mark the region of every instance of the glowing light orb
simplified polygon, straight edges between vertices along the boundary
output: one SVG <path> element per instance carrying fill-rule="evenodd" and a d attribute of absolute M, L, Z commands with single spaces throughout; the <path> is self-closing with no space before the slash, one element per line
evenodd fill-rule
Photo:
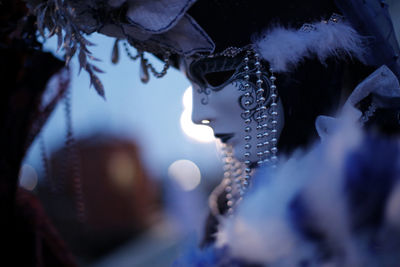
<path fill-rule="evenodd" d="M 183 103 L 184 109 L 180 118 L 180 123 L 182 131 L 189 137 L 197 141 L 206 143 L 215 141 L 215 136 L 214 138 L 213 132 L 211 128 L 207 126 L 194 124 L 191 119 L 192 111 L 192 89 L 190 86 L 183 95 Z"/>
<path fill-rule="evenodd" d="M 34 190 L 38 182 L 38 176 L 36 171 L 32 166 L 28 164 L 25 164 L 21 167 L 19 175 L 19 182 L 20 186 L 30 191 Z"/>
<path fill-rule="evenodd" d="M 170 165 L 168 169 L 168 173 L 169 177 L 175 181 L 184 191 L 190 191 L 196 188 L 200 184 L 201 178 L 201 174 L 199 169 L 197 165 L 193 162 L 189 160 L 177 160 Z"/>

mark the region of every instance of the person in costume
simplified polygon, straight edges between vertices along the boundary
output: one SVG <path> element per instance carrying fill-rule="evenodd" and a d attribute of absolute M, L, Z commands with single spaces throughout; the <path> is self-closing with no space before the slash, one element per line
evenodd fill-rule
<path fill-rule="evenodd" d="M 357 216 L 368 231 L 359 238 L 350 242 L 358 245 L 344 246 L 350 235 L 345 226 L 341 238 L 335 239 L 335 232 L 311 223 L 314 217 L 306 213 L 303 205 L 311 201 L 294 200 L 304 188 L 314 188 L 310 185 L 326 179 L 317 179 L 323 171 L 314 167 L 319 165 L 317 151 L 329 147 L 330 141 L 347 137 L 337 131 L 346 132 L 346 118 L 365 129 L 376 129 L 379 137 L 398 133 L 399 88 L 398 79 L 400 72 L 398 61 L 399 49 L 386 2 L 378 0 L 325 0 L 242 1 L 215 0 L 127 1 L 123 0 L 95 1 L 26 1 L 37 17 L 39 30 L 47 28 L 65 42 L 67 60 L 78 52 L 81 66 L 88 72 L 97 91 L 103 96 L 104 89 L 96 75 L 97 69 L 92 63 L 84 36 L 95 31 L 116 38 L 113 60 L 117 61 L 118 42 L 124 40 L 138 51 L 137 55 L 128 54 L 131 58 L 139 60 L 141 65 L 141 81 L 148 82 L 151 73 L 158 78 L 164 76 L 171 65 L 181 69 L 193 84 L 193 122 L 213 127 L 215 136 L 223 142 L 227 171 L 222 182 L 210 196 L 210 215 L 203 246 L 210 248 L 206 253 L 188 259 L 193 264 L 204 262 L 217 266 L 245 265 L 245 262 L 284 266 L 320 266 L 324 264 L 340 264 L 335 266 L 368 266 L 358 259 L 374 258 L 370 264 L 393 264 L 392 249 L 398 246 L 386 247 L 376 258 L 363 255 L 375 244 L 372 240 L 378 237 L 370 233 L 388 230 L 375 225 L 374 216 Z M 271 229 L 283 229 L 274 240 L 284 248 L 286 243 L 292 247 L 275 252 L 266 239 L 247 239 L 251 249 L 243 251 L 244 244 L 239 242 L 242 232 L 251 237 L 263 232 L 263 222 Z M 397 178 L 394 171 L 384 174 L 388 181 L 371 205 L 382 212 L 387 204 L 382 199 L 390 199 Z M 288 164 L 284 157 L 300 148 L 308 149 L 319 137 L 328 141 L 322 143 L 320 149 L 311 150 L 310 155 L 297 159 L 298 164 Z M 264 210 L 248 204 L 261 195 L 261 201 L 275 203 L 279 209 Z M 333 173 L 331 181 L 350 181 L 355 172 L 345 168 L 345 172 Z M 164 68 L 157 71 L 145 56 L 146 51 L 164 60 Z M 337 163 L 329 161 L 331 153 L 322 153 L 321 164 L 328 171 Z M 315 209 L 316 218 L 324 217 L 321 209 L 330 209 L 335 202 L 331 199 Z M 253 225 L 252 233 L 246 225 L 240 224 L 240 217 L 257 218 L 261 220 Z M 347 147 L 360 148 L 350 140 L 339 152 L 343 160 L 350 152 Z M 390 153 L 389 168 L 395 171 L 398 154 L 396 149 Z M 362 206 L 356 190 L 347 190 L 348 197 L 355 199 L 353 204 Z M 289 172 L 298 183 L 294 186 L 284 178 L 293 165 L 298 171 Z M 384 170 L 378 168 L 369 180 L 372 188 Z M 270 189 L 282 187 L 294 189 L 288 193 L 270 194 Z M 270 215 L 277 210 L 283 213 L 276 228 Z M 363 171 L 373 158 L 369 158 L 361 164 L 349 164 Z M 273 180 L 276 176 L 276 187 L 258 181 Z M 351 188 L 362 188 L 362 177 Z M 305 249 L 302 253 L 295 253 L 295 244 Z M 375 141 L 366 142 L 365 148 L 374 147 Z M 385 151 L 384 146 L 378 144 L 375 151 Z M 342 215 L 344 223 L 353 217 Z M 341 192 L 334 183 L 332 192 Z M 315 201 L 324 197 L 311 193 L 306 196 L 318 196 Z M 306 166 L 309 172 L 302 173 L 302 166 Z M 251 248 L 257 248 L 257 253 L 253 254 Z M 365 207 L 365 215 L 371 211 Z"/>

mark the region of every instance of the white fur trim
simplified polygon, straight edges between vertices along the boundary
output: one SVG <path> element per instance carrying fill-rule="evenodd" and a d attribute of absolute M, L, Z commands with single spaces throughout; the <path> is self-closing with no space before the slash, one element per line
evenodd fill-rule
<path fill-rule="evenodd" d="M 299 30 L 287 28 L 280 26 L 274 28 L 266 31 L 261 38 L 255 41 L 254 49 L 259 52 L 262 57 L 270 63 L 275 72 L 287 72 L 305 59 L 316 57 L 323 63 L 329 57 L 341 58 L 346 56 L 355 57 L 362 61 L 364 52 L 363 39 L 351 26 L 344 22 L 330 23 L 319 22 L 313 24 L 314 30 L 307 32 Z"/>

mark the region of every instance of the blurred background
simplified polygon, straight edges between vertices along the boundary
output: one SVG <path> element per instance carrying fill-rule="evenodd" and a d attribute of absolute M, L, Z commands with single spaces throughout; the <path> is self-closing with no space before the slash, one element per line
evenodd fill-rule
<path fill-rule="evenodd" d="M 71 61 L 72 79 L 68 100 L 61 101 L 30 149 L 20 173 L 20 185 L 36 193 L 63 238 L 82 266 L 169 266 L 178 256 L 186 242 L 200 241 L 207 212 L 207 196 L 223 175 L 217 146 L 210 127 L 194 125 L 191 121 L 191 87 L 183 74 L 171 68 L 163 79 L 152 77 L 147 84 L 141 83 L 139 75 L 140 62 L 128 58 L 120 41 L 119 47 L 120 57 L 119 63 L 114 66 L 111 62 L 113 39 L 94 34 L 88 38 L 97 45 L 91 47 L 92 54 L 101 60 L 96 65 L 106 73 L 98 75 L 105 86 L 106 98 L 100 97 L 90 85 L 88 74 L 83 71 L 79 74 L 77 58 Z M 45 42 L 46 49 L 56 54 L 56 40 L 50 39 Z M 161 70 L 163 64 L 151 55 L 147 55 L 151 63 Z M 72 139 L 67 134 L 72 131 Z"/>
<path fill-rule="evenodd" d="M 105 267 L 110 266 L 170 266 L 187 244 L 200 241 L 207 212 L 207 196 L 222 177 L 222 166 L 220 162 L 218 148 L 210 129 L 205 126 L 196 126 L 191 123 L 191 87 L 183 74 L 171 68 L 163 79 L 152 77 L 147 84 L 142 84 L 139 75 L 139 62 L 130 60 L 120 43 L 120 61 L 115 66 L 111 62 L 113 39 L 94 34 L 87 39 L 98 45 L 91 47 L 91 53 L 101 60 L 97 65 L 106 73 L 99 75 L 105 87 L 106 98 L 101 98 L 90 85 L 89 77 L 85 71 L 79 74 L 77 59 L 71 60 L 72 82 L 69 91 L 71 101 L 60 101 L 38 138 L 31 147 L 20 172 L 20 185 L 38 195 L 50 217 L 81 266 Z M 392 7 L 391 12 L 396 25 L 400 25 L 400 0 L 387 1 Z M 56 54 L 56 40 L 50 39 L 45 42 L 46 49 Z M 151 63 L 161 70 L 163 64 L 157 59 L 147 54 Z M 67 133 L 72 130 L 73 140 Z"/>

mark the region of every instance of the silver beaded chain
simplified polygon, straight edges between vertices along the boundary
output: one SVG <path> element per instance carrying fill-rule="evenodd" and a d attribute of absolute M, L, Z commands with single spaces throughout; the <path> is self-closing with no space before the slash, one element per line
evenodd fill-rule
<path fill-rule="evenodd" d="M 244 114 L 250 114 L 252 111 L 248 108 L 254 103 L 251 101 L 255 101 L 251 98 L 251 87 L 249 81 L 250 77 L 249 73 L 250 69 L 249 64 L 249 58 L 251 54 L 251 50 L 247 50 L 244 59 L 244 84 L 245 92 L 243 96 L 245 102 L 244 102 L 246 109 Z M 252 155 L 250 151 L 251 147 L 250 143 L 245 143 L 245 152 L 244 156 L 246 160 L 245 159 L 244 165 L 245 163 L 245 170 L 244 168 L 245 173 L 241 190 L 240 189 L 240 194 L 243 195 L 245 190 L 248 188 L 250 182 L 251 176 L 251 170 L 250 166 L 251 162 L 248 158 Z M 251 122 L 251 118 L 247 117 L 245 120 L 245 129 L 244 127 L 245 134 L 244 138 L 246 142 L 250 141 L 252 138 L 250 133 L 252 130 L 249 125 Z"/>
<path fill-rule="evenodd" d="M 171 53 L 169 51 L 165 51 L 163 59 L 164 63 L 163 69 L 161 71 L 157 71 L 154 66 L 150 63 L 149 63 L 148 59 L 144 57 L 144 51 L 138 50 L 136 55 L 132 55 L 130 51 L 129 46 L 127 42 L 124 42 L 123 44 L 127 55 L 130 59 L 135 60 L 139 59 L 140 57 L 141 63 L 140 78 L 143 83 L 147 83 L 149 80 L 148 70 L 150 70 L 153 75 L 157 78 L 161 78 L 166 75 L 168 68 L 169 70 L 170 64 L 170 57 Z"/>
<path fill-rule="evenodd" d="M 277 88 L 275 83 L 276 79 L 272 68 L 270 68 L 268 76 L 263 72 L 259 54 L 248 48 L 243 60 L 243 85 L 244 91 L 241 100 L 245 108 L 244 114 L 245 150 L 244 155 L 245 161 L 242 163 L 235 159 L 232 146 L 222 143 L 221 151 L 223 155 L 224 169 L 224 177 L 220 185 L 211 194 L 209 200 L 211 210 L 214 215 L 220 215 L 217 200 L 220 194 L 225 193 L 228 217 L 232 215 L 244 196 L 249 187 L 254 170 L 250 159 L 251 155 L 251 145 L 249 141 L 253 138 L 257 138 L 257 166 L 265 164 L 275 168 L 278 161 L 277 153 L 278 133 L 277 127 L 278 121 L 278 99 Z M 256 79 L 256 89 L 254 94 L 252 86 L 250 83 L 250 58 L 254 59 L 254 63 Z M 266 105 L 265 90 L 263 87 L 266 81 L 269 85 L 270 89 L 269 96 L 271 100 L 269 108 Z M 256 132 L 249 126 L 254 118 L 257 123 Z M 251 108 L 253 108 L 256 103 L 256 109 L 253 117 Z"/>
<path fill-rule="evenodd" d="M 269 151 L 263 147 L 269 147 L 269 141 L 266 139 L 269 135 L 268 131 L 267 116 L 265 113 L 266 109 L 265 102 L 266 100 L 264 96 L 263 82 L 262 77 L 261 64 L 258 53 L 255 53 L 254 56 L 255 60 L 256 76 L 257 79 L 256 84 L 257 87 L 256 94 L 257 107 L 256 112 L 257 128 L 257 133 L 256 137 L 258 141 L 257 146 L 257 155 L 259 159 L 257 162 L 258 166 L 261 166 L 269 156 Z"/>
<path fill-rule="evenodd" d="M 277 126 L 278 122 L 277 120 L 278 118 L 278 105 L 277 103 L 278 99 L 277 88 L 275 84 L 276 78 L 274 75 L 274 71 L 271 67 L 270 69 L 271 77 L 270 75 L 269 79 L 271 82 L 271 99 L 272 101 L 270 110 L 270 114 L 272 118 L 271 142 L 272 144 L 270 151 L 271 156 L 270 157 L 270 162 L 272 167 L 276 167 L 278 160 L 277 154 L 278 152 L 277 146 L 278 140 Z"/>

